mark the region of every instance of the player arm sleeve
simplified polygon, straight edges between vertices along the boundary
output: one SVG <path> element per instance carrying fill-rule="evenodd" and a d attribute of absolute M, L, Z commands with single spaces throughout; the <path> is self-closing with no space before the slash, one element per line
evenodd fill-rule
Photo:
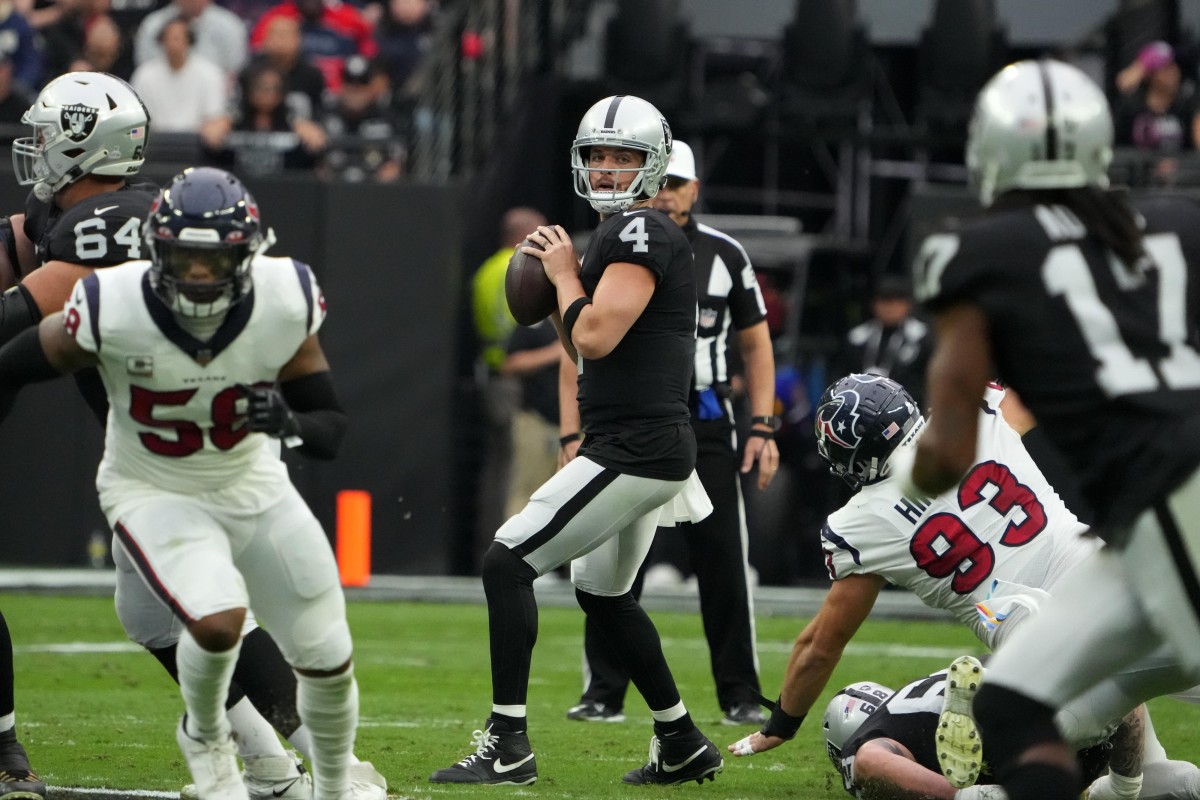
<path fill-rule="evenodd" d="M 297 434 L 303 443 L 296 448 L 301 454 L 315 459 L 328 460 L 335 458 L 338 452 L 346 430 L 347 418 L 337 399 L 330 371 L 321 371 L 290 380 L 280 385 L 281 394 L 292 412 L 297 429 Z"/>
<path fill-rule="evenodd" d="M 0 420 L 6 417 L 21 388 L 27 384 L 46 381 L 59 377 L 62 373 L 52 365 L 41 343 L 37 325 L 26 329 L 0 349 Z"/>
<path fill-rule="evenodd" d="M 0 346 L 12 340 L 25 329 L 35 328 L 43 316 L 30 292 L 23 285 L 19 284 L 0 294 Z"/>

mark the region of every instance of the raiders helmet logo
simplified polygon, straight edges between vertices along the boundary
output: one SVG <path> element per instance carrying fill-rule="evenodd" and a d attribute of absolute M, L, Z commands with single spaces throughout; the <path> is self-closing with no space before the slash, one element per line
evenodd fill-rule
<path fill-rule="evenodd" d="M 858 408 L 860 397 L 856 391 L 846 390 L 834 396 L 832 401 L 819 410 L 816 426 L 818 445 L 822 452 L 828 453 L 829 443 L 853 451 L 861 444 L 862 438 L 855 430 L 859 417 Z"/>
<path fill-rule="evenodd" d="M 671 129 L 665 118 L 660 118 L 662 125 L 664 137 L 665 150 L 669 154 L 673 148 L 673 141 Z"/>
<path fill-rule="evenodd" d="M 98 113 L 98 109 L 90 106 L 77 104 L 64 106 L 61 111 L 60 120 L 61 127 L 71 141 L 76 142 L 82 142 L 90 136 L 96 125 Z"/>

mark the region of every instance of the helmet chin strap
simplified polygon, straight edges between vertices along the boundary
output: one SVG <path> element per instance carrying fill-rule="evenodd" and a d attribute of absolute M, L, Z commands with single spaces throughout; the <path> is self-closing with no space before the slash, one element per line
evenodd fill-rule
<path fill-rule="evenodd" d="M 55 192 L 47 182 L 37 182 L 32 189 L 35 196 L 40 202 L 49 203 L 53 199 Z"/>

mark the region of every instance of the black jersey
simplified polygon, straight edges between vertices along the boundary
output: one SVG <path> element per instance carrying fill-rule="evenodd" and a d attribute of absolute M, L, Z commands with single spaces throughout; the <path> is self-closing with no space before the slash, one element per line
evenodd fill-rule
<path fill-rule="evenodd" d="M 655 277 L 656 287 L 645 309 L 611 353 L 601 359 L 580 359 L 579 404 L 582 427 L 587 437 L 579 452 L 606 467 L 637 476 L 673 480 L 684 480 L 694 468 L 696 448 L 689 421 L 688 401 L 696 343 L 697 296 L 691 247 L 681 229 L 659 210 L 640 208 L 611 216 L 596 229 L 583 256 L 580 276 L 585 292 L 592 297 L 608 264 L 624 262 L 645 266 Z"/>
<path fill-rule="evenodd" d="M 1200 306 L 1200 206 L 1186 198 L 1162 196 L 1140 200 L 1134 205 L 1145 221 L 1145 245 L 1149 258 L 1134 275 L 1101 245 L 1068 208 L 1054 204 L 995 211 L 927 238 L 916 265 L 919 296 L 934 310 L 964 301 L 980 307 L 986 316 L 998 374 L 1018 392 L 1080 478 L 1102 535 L 1119 543 L 1122 529 L 1139 513 L 1189 475 L 1200 462 L 1200 358 L 1196 335 Z"/>
<path fill-rule="evenodd" d="M 104 267 L 149 257 L 143 238 L 142 226 L 159 188 L 152 182 L 140 181 L 127 184 L 119 189 L 89 197 L 64 211 L 52 202 L 39 201 L 31 192 L 27 199 L 24 231 L 34 246 L 39 265 L 56 260 L 93 267 Z"/>
<path fill-rule="evenodd" d="M 914 681 L 897 691 L 866 719 L 842 749 L 839 767 L 845 790 L 856 795 L 858 787 L 853 782 L 853 765 L 858 750 L 868 741 L 883 738 L 895 740 L 909 750 L 918 764 L 936 773 L 941 773 L 935 750 L 936 733 L 945 695 L 946 681 L 946 669 Z M 976 784 L 991 784 L 996 783 L 985 763 Z"/>
<path fill-rule="evenodd" d="M 766 319 L 766 310 L 757 279 L 745 250 L 736 240 L 720 231 L 689 218 L 683 229 L 692 247 L 698 294 L 698 322 L 694 388 L 699 391 L 715 386 L 723 386 L 729 383 L 728 352 L 728 339 L 731 326 L 739 332 Z"/>

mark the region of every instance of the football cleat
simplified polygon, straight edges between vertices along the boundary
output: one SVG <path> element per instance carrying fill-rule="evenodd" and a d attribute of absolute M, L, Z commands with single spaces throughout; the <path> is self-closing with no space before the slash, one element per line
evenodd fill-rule
<path fill-rule="evenodd" d="M 978 777 L 983 761 L 981 738 L 972 711 L 972 704 L 982 682 L 983 670 L 980 662 L 972 656 L 961 656 L 952 663 L 947 671 L 945 697 L 937 728 L 936 750 L 941 771 L 951 785 L 960 790 L 973 785 Z"/>
<path fill-rule="evenodd" d="M 614 709 L 596 701 L 582 700 L 580 703 L 570 708 L 566 715 L 569 720 L 592 722 L 604 722 L 617 723 L 624 722 L 626 718 L 620 709 Z"/>
<path fill-rule="evenodd" d="M 312 777 L 305 769 L 299 757 L 294 753 L 287 756 L 248 758 L 241 777 L 251 800 L 310 800 L 313 792 Z M 188 784 L 180 790 L 180 800 L 202 800 L 196 784 Z"/>
<path fill-rule="evenodd" d="M 15 730 L 11 729 L 0 734 L 0 800 L 44 800 L 47 787 L 31 767 L 25 750 L 16 738 Z"/>
<path fill-rule="evenodd" d="M 477 730 L 473 732 L 472 744 L 476 747 L 475 752 L 450 767 L 435 771 L 430 777 L 430 783 L 482 784 L 489 785 L 531 785 L 537 780 L 536 761 L 525 732 L 510 732 L 504 722 L 489 719 L 483 731 Z"/>
<path fill-rule="evenodd" d="M 728 709 L 721 720 L 721 724 L 730 726 L 743 725 L 752 725 L 761 726 L 766 723 L 767 719 L 758 704 L 751 702 L 735 704 Z"/>
<path fill-rule="evenodd" d="M 650 742 L 648 763 L 627 773 L 623 779 L 624 783 L 638 785 L 656 784 L 661 785 L 678 784 L 693 780 L 700 784 L 705 780 L 715 780 L 716 775 L 723 770 L 724 762 L 719 750 L 696 728 L 691 733 L 670 737 L 653 736 Z"/>
<path fill-rule="evenodd" d="M 387 781 L 373 766 L 371 762 L 360 762 L 349 766 L 348 771 L 351 782 L 352 796 L 353 800 L 386 800 L 387 794 Z"/>
<path fill-rule="evenodd" d="M 193 778 L 198 796 L 206 800 L 249 800 L 249 794 L 238 770 L 236 748 L 228 731 L 216 741 L 203 741 L 195 738 L 186 732 L 186 714 L 176 729 L 176 739 Z"/>

